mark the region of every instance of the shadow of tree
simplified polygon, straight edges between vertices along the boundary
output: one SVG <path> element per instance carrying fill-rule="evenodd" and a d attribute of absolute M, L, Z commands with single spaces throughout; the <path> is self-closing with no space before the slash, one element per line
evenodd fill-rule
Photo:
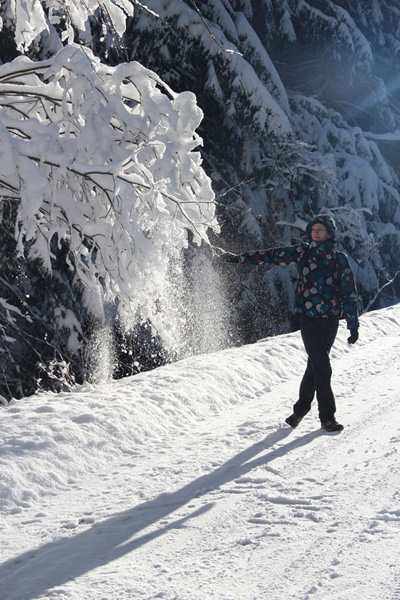
<path fill-rule="evenodd" d="M 321 433 L 317 431 L 305 435 L 277 448 L 259 457 L 256 456 L 289 436 L 292 429 L 283 427 L 238 454 L 213 471 L 198 478 L 176 491 L 161 494 L 156 498 L 119 513 L 74 536 L 47 543 L 7 561 L 0 565 L 0 600 L 31 600 L 92 570 L 115 560 L 173 529 L 183 526 L 186 522 L 197 517 L 211 509 L 214 503 L 209 503 L 166 525 L 162 525 L 155 530 L 135 538 L 141 532 L 151 525 L 155 525 L 194 499 L 200 497 L 249 472 L 256 467 L 265 466 L 294 449 L 312 442 Z"/>

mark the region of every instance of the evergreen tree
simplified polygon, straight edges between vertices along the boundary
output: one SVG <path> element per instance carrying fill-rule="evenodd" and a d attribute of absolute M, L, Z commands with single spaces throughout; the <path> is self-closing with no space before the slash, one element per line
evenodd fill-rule
<path fill-rule="evenodd" d="M 200 157 L 215 191 L 220 233 L 206 207 L 212 196 L 209 188 L 200 212 L 201 231 L 197 231 L 197 215 L 184 214 L 183 223 L 198 241 L 208 235 L 215 247 L 234 251 L 294 243 L 301 237 L 312 214 L 329 210 L 338 221 L 340 246 L 350 255 L 365 309 L 389 305 L 400 298 L 398 259 L 400 239 L 399 181 L 400 97 L 399 73 L 400 11 L 397 0 L 208 0 L 109 0 L 104 3 L 36 0 L 23 3 L 4 0 L 0 9 L 2 28 L 0 59 L 4 64 L 23 54 L 38 63 L 50 60 L 65 46 L 84 47 L 101 60 L 100 72 L 135 60 L 159 75 L 150 77 L 166 97 L 193 91 L 205 118 L 193 117 L 203 141 Z M 72 363 L 74 377 L 83 377 L 86 351 L 87 289 L 106 283 L 117 339 L 121 332 L 115 298 L 128 296 L 132 275 L 122 277 L 120 247 L 113 236 L 107 265 L 119 265 L 114 272 L 98 259 L 105 258 L 92 233 L 98 225 L 78 219 L 79 244 L 71 243 L 77 234 L 73 226 L 68 237 L 56 227 L 44 246 L 39 244 L 41 221 L 32 201 L 27 202 L 23 221 L 15 204 L 21 189 L 2 171 L 2 263 L 6 264 L 2 281 L 0 310 L 4 329 L 2 364 L 10 382 L 19 378 L 21 348 L 12 352 L 6 367 L 16 328 L 23 333 L 25 348 L 29 346 L 27 332 L 43 341 L 32 343 L 32 356 L 43 356 L 42 365 Z M 179 353 L 203 349 L 197 334 L 201 328 L 210 336 L 206 321 L 211 306 L 221 323 L 231 323 L 231 343 L 240 343 L 288 330 L 293 299 L 293 270 L 239 268 L 233 273 L 220 269 L 207 245 L 196 249 L 180 231 L 177 256 L 171 261 L 156 263 L 153 270 L 174 283 L 180 302 L 159 296 L 155 286 L 150 293 L 152 309 L 140 294 L 131 318 L 132 336 L 121 345 L 127 349 L 122 360 L 139 355 L 138 346 L 147 347 L 146 368 L 170 355 L 160 345 Z M 223 288 L 230 311 L 196 301 L 199 285 Z M 175 233 L 154 224 L 141 228 L 145 240 L 150 235 L 155 248 L 167 247 Z M 146 155 L 147 167 L 158 182 L 169 177 L 165 164 Z M 197 177 L 183 185 L 178 176 L 173 182 L 173 191 L 191 188 L 191 202 L 199 200 Z M 81 172 L 74 183 L 75 194 L 91 191 Z M 68 335 L 77 341 L 73 360 L 68 353 Z M 96 267 L 87 280 L 85 253 Z M 108 132 L 91 127 L 93 136 L 108 139 Z M 87 101 L 75 105 L 77 115 L 87 110 Z M 13 139 L 21 135 L 9 123 L 7 131 Z M 42 322 L 38 327 L 31 326 L 30 311 Z M 9 71 L 4 67 L 2 84 L 9 85 Z M 188 141 L 201 143 L 191 127 Z M 135 96 L 125 100 L 131 108 L 140 100 Z M 185 332 L 186 342 L 179 348 L 179 331 Z M 167 330 L 163 324 L 167 315 L 174 325 Z M 97 179 L 95 191 L 109 189 Z M 153 277 L 144 267 L 142 283 Z M 184 253 L 186 262 L 182 270 L 176 266 Z M 66 145 L 60 144 L 63 155 L 72 157 Z M 144 103 L 151 122 L 153 105 Z M 47 231 L 58 221 L 45 220 Z M 52 165 L 52 170 L 67 166 L 65 162 Z M 181 142 L 182 130 L 178 136 L 167 144 Z M 3 130 L 0 149 L 8 141 Z M 36 86 L 44 75 L 36 71 Z M 53 351 L 46 354 L 43 339 Z M 23 129 L 24 142 L 32 134 Z M 63 315 L 54 320 L 46 314 Z M 136 372 L 130 365 L 123 372 Z"/>

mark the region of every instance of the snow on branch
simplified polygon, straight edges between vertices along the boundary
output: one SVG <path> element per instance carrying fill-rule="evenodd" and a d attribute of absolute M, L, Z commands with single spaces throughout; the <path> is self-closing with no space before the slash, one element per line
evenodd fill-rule
<path fill-rule="evenodd" d="M 9 0 L 3 0 L 4 25 L 12 27 L 16 45 L 19 51 L 26 52 L 40 41 L 41 36 L 46 36 L 52 41 L 48 42 L 52 48 L 61 47 L 60 40 L 55 32 L 55 27 L 59 26 L 64 21 L 64 26 L 63 38 L 71 34 L 71 41 L 73 37 L 72 29 L 79 31 L 79 38 L 87 44 L 90 44 L 92 37 L 89 21 L 99 11 L 106 11 L 108 23 L 116 34 L 120 36 L 125 32 L 127 18 L 134 15 L 134 5 L 142 10 L 146 8 L 137 0 L 108 0 L 105 4 L 97 0 L 86 0 L 82 2 L 74 0 L 56 0 L 45 3 L 38 0 L 26 0 L 25 2 Z"/>
<path fill-rule="evenodd" d="M 203 171 L 199 153 L 193 150 L 203 142 L 195 132 L 203 117 L 192 92 L 175 94 L 152 72 L 134 62 L 113 67 L 105 66 L 86 49 L 69 44 L 51 60 L 35 63 L 23 56 L 0 68 L 0 200 L 13 198 L 19 205 L 17 233 L 19 251 L 41 260 L 49 270 L 55 241 L 68 243 L 71 261 L 85 287 L 96 294 L 105 292 L 108 298 L 133 299 L 139 305 L 146 304 L 146 298 L 157 293 L 157 281 L 165 275 L 170 259 L 178 256 L 187 243 L 189 230 L 197 243 L 207 242 L 207 229 L 218 229 L 214 211 L 214 196 L 209 179 Z"/>

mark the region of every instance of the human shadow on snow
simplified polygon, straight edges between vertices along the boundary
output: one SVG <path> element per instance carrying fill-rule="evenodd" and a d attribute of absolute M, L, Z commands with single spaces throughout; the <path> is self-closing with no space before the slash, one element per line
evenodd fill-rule
<path fill-rule="evenodd" d="M 267 450 L 290 435 L 291 429 L 283 427 L 238 454 L 210 473 L 201 476 L 174 492 L 163 493 L 154 499 L 140 504 L 94 525 L 72 537 L 68 537 L 47 543 L 7 561 L 0 565 L 0 600 L 32 600 L 54 588 L 62 585 L 127 554 L 172 529 L 179 528 L 191 519 L 195 518 L 211 509 L 214 503 L 208 503 L 193 511 L 188 510 L 186 515 L 167 524 L 161 523 L 165 518 L 195 499 L 199 498 L 242 476 L 257 467 L 265 466 L 296 448 L 306 445 L 320 435 L 320 431 L 312 432 L 259 456 L 263 451 Z M 158 523 L 158 528 L 138 536 L 140 532 Z"/>

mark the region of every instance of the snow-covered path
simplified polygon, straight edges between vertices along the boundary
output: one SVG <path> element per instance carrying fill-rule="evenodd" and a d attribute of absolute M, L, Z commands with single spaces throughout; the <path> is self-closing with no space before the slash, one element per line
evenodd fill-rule
<path fill-rule="evenodd" d="M 0 463 L 1 543 L 0 600 L 64 599 L 69 600 L 317 600 L 400 600 L 400 478 L 398 417 L 400 398 L 400 305 L 363 316 L 360 341 L 354 348 L 346 344 L 347 331 L 341 326 L 332 356 L 339 419 L 346 425 L 342 435 L 319 431 L 316 407 L 295 431 L 283 424 L 295 399 L 305 359 L 298 333 L 265 340 L 251 346 L 190 359 L 135 377 L 99 387 L 84 387 L 73 394 L 45 395 L 12 403 L 1 412 Z"/>

